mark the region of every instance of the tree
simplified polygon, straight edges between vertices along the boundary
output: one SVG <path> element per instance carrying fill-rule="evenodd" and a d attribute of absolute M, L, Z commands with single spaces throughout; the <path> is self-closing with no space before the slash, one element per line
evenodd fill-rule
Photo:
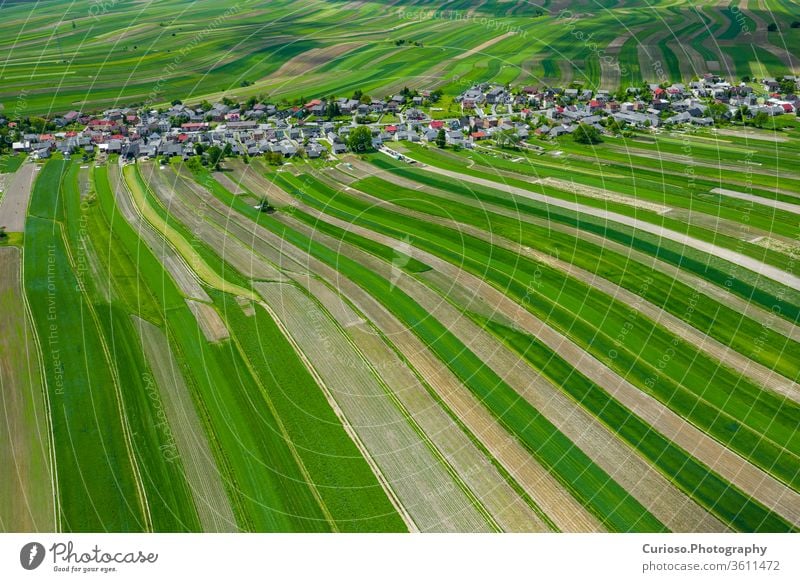
<path fill-rule="evenodd" d="M 773 22 L 768 25 L 767 30 L 770 32 L 776 32 L 778 29 L 778 24 Z"/>
<path fill-rule="evenodd" d="M 746 118 L 750 108 L 746 105 L 742 105 L 737 108 L 736 112 L 734 115 L 734 120 L 737 121 L 744 122 Z"/>
<path fill-rule="evenodd" d="M 753 124 L 757 127 L 761 128 L 769 121 L 769 117 L 766 112 L 760 111 L 754 116 L 753 120 Z"/>
<path fill-rule="evenodd" d="M 208 154 L 209 163 L 214 169 L 219 170 L 220 168 L 220 164 L 224 157 L 224 154 L 222 149 L 215 145 L 213 145 L 206 150 L 207 156 Z"/>
<path fill-rule="evenodd" d="M 8 237 L 5 226 L 0 226 L 0 241 L 5 241 Z"/>
<path fill-rule="evenodd" d="M 338 103 L 332 100 L 327 102 L 325 116 L 329 121 L 342 114 L 341 113 Z"/>
<path fill-rule="evenodd" d="M 347 140 L 347 144 L 350 150 L 357 153 L 362 153 L 369 152 L 374 150 L 372 143 L 372 133 L 369 127 L 360 126 L 352 129 Z"/>
<path fill-rule="evenodd" d="M 578 126 L 572 134 L 573 139 L 576 143 L 585 144 L 596 144 L 602 142 L 599 130 L 595 126 L 584 124 L 579 124 Z"/>
<path fill-rule="evenodd" d="M 496 132 L 496 141 L 499 146 L 503 148 L 517 148 L 520 141 L 520 138 L 515 129 L 504 129 Z"/>
<path fill-rule="evenodd" d="M 265 158 L 268 164 L 276 166 L 283 164 L 283 159 L 284 159 L 282 154 L 278 152 L 268 152 L 265 154 Z"/>
<path fill-rule="evenodd" d="M 795 29 L 800 28 L 800 21 L 793 21 L 789 27 Z"/>
<path fill-rule="evenodd" d="M 202 168 L 202 163 L 199 156 L 191 156 L 186 163 L 187 167 L 193 172 L 199 172 Z"/>
<path fill-rule="evenodd" d="M 440 148 L 445 148 L 447 142 L 446 137 L 446 131 L 442 128 L 439 130 L 435 141 L 437 146 Z"/>
<path fill-rule="evenodd" d="M 788 79 L 784 78 L 779 82 L 780 92 L 783 94 L 794 94 L 796 90 L 796 82 L 792 79 Z"/>
<path fill-rule="evenodd" d="M 275 212 L 275 208 L 269 204 L 267 197 L 262 197 L 259 203 L 256 207 L 259 211 L 267 213 L 271 213 Z"/>
<path fill-rule="evenodd" d="M 205 146 L 201 143 L 196 143 L 193 148 L 196 154 L 198 155 L 202 155 L 205 150 Z"/>
<path fill-rule="evenodd" d="M 724 119 L 724 117 L 728 110 L 726 104 L 713 102 L 709 104 L 708 109 L 709 116 L 713 118 L 716 123 Z"/>

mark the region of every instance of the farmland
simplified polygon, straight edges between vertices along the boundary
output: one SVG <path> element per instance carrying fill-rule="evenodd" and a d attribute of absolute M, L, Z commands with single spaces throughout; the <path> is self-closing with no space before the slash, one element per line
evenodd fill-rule
<path fill-rule="evenodd" d="M 744 82 L 737 88 L 710 74 L 690 90 L 679 83 L 710 72 L 742 77 L 790 74 L 800 45 L 791 4 L 779 1 L 574 3 L 503 1 L 433 3 L 318 0 L 261 2 L 46 2 L 33 13 L 25 2 L 1 5 L 0 129 L 14 131 L 14 155 L 0 156 L 0 432 L 0 532 L 757 532 L 800 532 L 800 136 L 790 79 Z M 711 117 L 740 88 L 754 89 L 752 107 L 775 108 L 764 123 L 736 106 Z M 692 122 L 667 124 L 674 111 L 648 109 L 666 89 L 676 89 Z M 658 123 L 617 125 L 611 103 L 646 112 Z M 520 88 L 530 85 L 589 90 L 587 98 Z M 485 101 L 464 107 L 472 89 Z M 496 89 L 509 100 L 489 103 Z"/>
<path fill-rule="evenodd" d="M 42 114 L 140 104 L 159 105 L 175 99 L 219 99 L 223 94 L 245 99 L 251 95 L 268 94 L 275 99 L 350 92 L 355 88 L 383 96 L 408 85 L 420 89 L 442 88 L 446 94 L 455 94 L 471 83 L 485 81 L 552 86 L 576 81 L 585 85 L 616 90 L 620 85 L 677 81 L 707 72 L 742 77 L 797 73 L 795 56 L 800 48 L 800 29 L 789 27 L 795 17 L 785 3 L 724 3 L 626 2 L 624 8 L 600 7 L 592 2 L 559 3 L 497 2 L 465 3 L 397 2 L 388 11 L 381 2 L 344 3 L 330 0 L 221 2 L 200 4 L 167 0 L 155 6 L 125 1 L 108 2 L 51 0 L 37 3 L 34 13 L 28 3 L 4 3 L 0 28 L 0 47 L 5 57 L 0 63 L 0 103 L 17 114 Z M 775 32 L 766 31 L 772 21 L 779 25 Z"/>

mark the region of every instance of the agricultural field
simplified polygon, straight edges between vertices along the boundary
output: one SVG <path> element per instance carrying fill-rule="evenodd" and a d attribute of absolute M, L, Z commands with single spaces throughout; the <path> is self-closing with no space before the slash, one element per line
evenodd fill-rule
<path fill-rule="evenodd" d="M 383 3 L 315 0 L 300 3 L 286 0 L 199 3 L 165 0 L 155 5 L 126 0 L 106 2 L 48 0 L 34 4 L 8 1 L 0 6 L 0 104 L 15 115 L 39 115 L 140 105 L 159 106 L 176 99 L 247 98 L 254 94 L 292 100 L 311 95 L 350 94 L 356 88 L 383 97 L 408 86 L 421 90 L 439 88 L 452 96 L 477 81 L 557 86 L 578 82 L 585 86 L 612 89 L 649 82 L 678 81 L 707 73 L 744 77 L 797 73 L 800 29 L 790 27 L 800 16 L 792 2 L 675 2 L 671 1 L 610 3 L 497 1 L 440 3 L 428 1 Z M 778 25 L 773 33 L 766 29 L 772 22 Z"/>
<path fill-rule="evenodd" d="M 739 123 L 628 128 L 585 144 L 569 134 L 502 145 L 498 138 L 469 140 L 469 147 L 420 138 L 334 153 L 331 134 L 303 137 L 307 119 L 249 128 L 275 147 L 277 129 L 300 152 L 248 154 L 242 134 L 224 118 L 202 136 L 178 125 L 147 129 L 170 146 L 188 141 L 189 149 L 149 156 L 111 151 L 112 137 L 94 133 L 88 149 L 0 156 L 0 463 L 0 532 L 800 532 L 800 126 L 792 115 L 765 128 Z M 46 2 L 0 4 L 0 113 L 21 117 L 119 107 L 168 107 L 170 102 L 268 96 L 273 104 L 360 91 L 384 97 L 408 88 L 442 90 L 441 107 L 423 123 L 458 122 L 456 96 L 476 82 L 548 85 L 576 83 L 594 89 L 684 80 L 709 71 L 726 75 L 781 75 L 793 71 L 800 45 L 794 4 L 786 2 L 528 2 L 513 0 L 438 3 L 319 0 L 259 2 Z M 406 120 L 406 108 L 371 124 L 377 135 Z M 318 158 L 308 155 L 317 138 L 331 148 Z M 342 115 L 350 139 L 360 124 Z"/>

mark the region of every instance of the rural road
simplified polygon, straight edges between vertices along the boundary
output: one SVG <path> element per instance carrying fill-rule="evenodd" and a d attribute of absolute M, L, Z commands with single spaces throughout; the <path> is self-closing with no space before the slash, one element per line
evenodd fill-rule
<path fill-rule="evenodd" d="M 800 291 L 800 277 L 737 252 L 637 219 L 617 213 L 579 204 L 540 194 L 518 187 L 428 165 L 420 165 L 424 170 L 464 182 L 468 182 L 538 201 L 554 206 L 630 226 L 644 232 L 650 233 L 723 259 L 790 287 Z"/>
<path fill-rule="evenodd" d="M 15 173 L 7 179 L 10 183 L 0 203 L 0 226 L 5 226 L 8 232 L 24 232 L 25 222 L 35 171 L 37 166 L 31 163 L 23 163 Z"/>
<path fill-rule="evenodd" d="M 714 188 L 709 192 L 716 194 L 747 201 L 795 214 L 800 214 L 800 205 L 774 200 L 754 195 L 739 192 L 722 188 Z"/>

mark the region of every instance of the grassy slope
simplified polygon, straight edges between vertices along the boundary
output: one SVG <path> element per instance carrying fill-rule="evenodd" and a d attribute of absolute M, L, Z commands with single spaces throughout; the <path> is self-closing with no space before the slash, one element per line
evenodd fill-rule
<path fill-rule="evenodd" d="M 472 314 L 473 319 L 494 333 L 538 369 L 542 370 L 547 377 L 619 435 L 624 440 L 652 462 L 677 486 L 735 529 L 743 531 L 786 531 L 792 529 L 791 525 L 722 479 L 682 450 L 657 433 L 613 399 L 605 392 L 573 369 L 555 353 L 531 337 Z M 327 226 L 328 234 L 348 241 L 377 256 L 383 254 L 374 252 L 375 243 L 363 246 L 359 240 L 347 240 L 347 233 L 335 227 Z M 296 211 L 292 215 L 318 228 L 321 223 L 302 212 Z"/>
<path fill-rule="evenodd" d="M 190 370 L 188 351 L 198 359 L 211 357 L 202 373 L 189 372 L 197 385 L 206 390 L 212 389 L 206 382 L 215 381 L 214 392 L 206 392 L 201 406 L 207 419 L 219 415 L 218 409 L 229 410 L 211 429 L 218 443 L 227 442 L 221 448 L 224 464 L 234 471 L 230 478 L 238 484 L 240 491 L 235 494 L 246 515 L 243 526 L 257 531 L 314 530 L 324 526 L 308 497 L 310 491 L 283 439 L 290 439 L 339 530 L 346 531 L 400 531 L 405 527 L 366 463 L 350 440 L 319 389 L 269 317 L 259 310 L 253 319 L 244 315 L 232 296 L 211 291 L 216 304 L 225 317 L 236 344 L 227 341 L 218 346 L 209 346 L 199 339 L 196 324 L 188 327 L 185 306 L 178 307 L 174 300 L 167 314 L 167 324 L 182 348 L 183 359 Z M 235 272 L 207 248 L 200 254 L 228 279 Z M 259 337 L 269 337 L 270 352 L 265 352 Z M 249 431 L 256 440 L 246 434 L 237 434 L 247 425 L 253 425 Z M 255 452 L 242 455 L 248 442 Z M 173 298 L 176 291 L 171 284 L 165 287 Z M 299 411 L 294 403 L 300 401 L 307 407 Z M 286 515 L 280 516 L 276 510 L 286 506 Z M 254 453 L 257 466 L 246 459 Z M 240 473 L 249 464 L 248 477 Z M 231 423 L 230 418 L 251 419 Z M 220 391 L 228 393 L 222 400 L 218 399 Z M 262 479 L 258 486 L 251 478 Z M 280 418 L 280 428 L 273 414 Z M 155 199 L 147 198 L 152 206 Z"/>
<path fill-rule="evenodd" d="M 627 320 L 627 307 L 574 280 L 569 282 L 555 270 L 450 229 L 395 214 L 332 191 L 308 176 L 304 181 L 302 191 L 293 184 L 288 185 L 296 195 L 328 212 L 396 237 L 412 235 L 415 245 L 456 263 L 491 283 L 539 317 L 544 318 L 590 352 L 636 384 L 736 449 L 757 464 L 791 484 L 800 479 L 793 436 L 798 429 L 792 419 L 797 407 L 755 387 L 643 317 L 638 318 L 629 331 L 631 346 L 619 346 L 608 329 L 621 329 Z M 530 277 L 538 268 L 540 285 L 530 300 Z M 704 380 L 711 377 L 716 380 L 710 385 Z M 617 352 L 615 359 L 607 356 L 613 351 Z M 667 360 L 661 357 L 667 352 L 672 354 Z"/>
<path fill-rule="evenodd" d="M 134 445 L 153 519 L 154 531 L 200 531 L 200 524 L 180 459 L 169 458 L 165 453 L 173 443 L 172 433 L 169 426 L 162 423 L 157 413 L 164 409 L 160 397 L 148 382 L 148 368 L 139 338 L 131 319 L 130 314 L 153 318 L 157 317 L 152 306 L 152 297 L 140 283 L 135 261 L 121 245 L 114 230 L 115 224 L 111 193 L 106 168 L 100 167 L 94 171 L 94 185 L 98 193 L 96 201 L 79 206 L 79 197 L 75 184 L 65 190 L 76 213 L 83 211 L 83 216 L 73 214 L 68 222 L 74 225 L 82 224 L 81 218 L 86 219 L 92 244 L 102 265 L 97 274 L 98 280 L 110 282 L 113 292 L 110 303 L 98 297 L 93 278 L 86 278 L 87 288 L 94 291 L 97 311 L 105 337 L 109 338 L 111 354 L 120 377 L 125 379 L 122 385 L 126 408 L 135 436 Z M 76 244 L 80 244 L 80 233 L 76 233 Z"/>
<path fill-rule="evenodd" d="M 284 226 L 266 219 L 258 222 L 286 240 L 340 271 L 372 295 L 419 336 L 487 406 L 509 430 L 519 438 L 540 461 L 610 529 L 621 531 L 657 531 L 664 528 L 661 524 L 592 462 L 529 404 L 520 400 L 516 393 L 489 369 L 440 323 L 434 320 L 412 299 L 397 289 L 391 289 L 390 283 L 355 262 Z"/>
<path fill-rule="evenodd" d="M 61 527 L 66 531 L 140 531 L 145 523 L 129 450 L 125 442 L 119 414 L 119 404 L 113 390 L 109 389 L 113 384 L 101 336 L 88 310 L 87 297 L 81 293 L 68 256 L 62 227 L 63 213 L 58 195 L 62 171 L 66 171 L 66 163 L 52 159 L 42 170 L 34 186 L 29 217 L 26 225 L 25 286 L 44 353 L 44 368 L 51 408 L 61 507 Z"/>

